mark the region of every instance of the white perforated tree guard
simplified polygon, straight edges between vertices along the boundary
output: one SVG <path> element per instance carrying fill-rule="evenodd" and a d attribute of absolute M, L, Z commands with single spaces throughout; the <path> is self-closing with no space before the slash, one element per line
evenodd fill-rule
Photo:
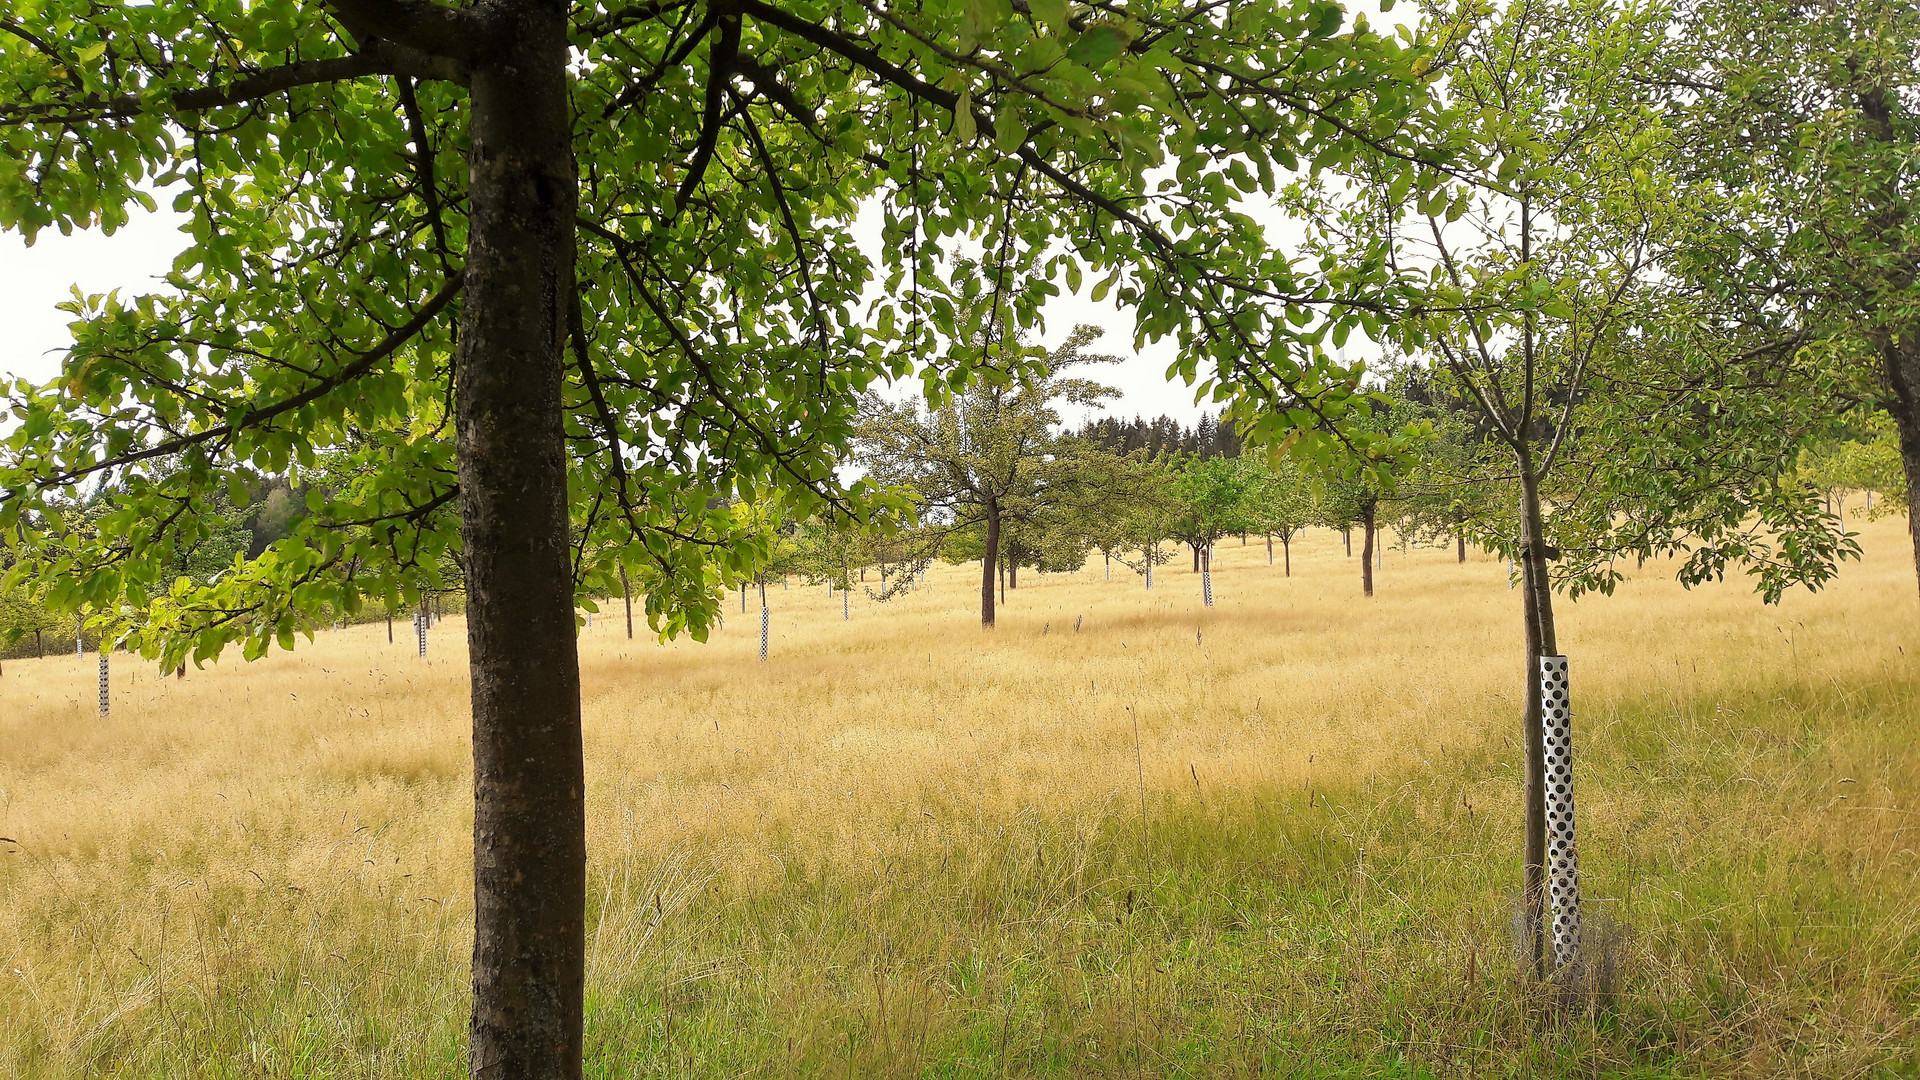
<path fill-rule="evenodd" d="M 1579 959 L 1581 939 L 1570 726 L 1570 691 L 1566 656 L 1543 656 L 1538 659 L 1544 736 L 1548 843 L 1548 878 L 1554 966 L 1563 967 Z"/>
<path fill-rule="evenodd" d="M 422 658 L 427 657 L 427 642 L 428 616 L 423 613 L 415 615 L 415 626 L 417 638 L 418 655 Z"/>
<path fill-rule="evenodd" d="M 849 594 L 848 590 L 843 589 L 841 593 L 843 601 L 843 621 L 850 621 L 850 617 Z"/>
<path fill-rule="evenodd" d="M 763 605 L 760 610 L 760 637 L 759 658 L 761 662 L 766 662 L 768 654 L 769 624 L 769 608 Z"/>
<path fill-rule="evenodd" d="M 109 714 L 110 708 L 109 681 L 109 660 L 107 650 L 103 647 L 99 654 L 98 697 L 98 710 L 100 715 L 105 716 Z"/>

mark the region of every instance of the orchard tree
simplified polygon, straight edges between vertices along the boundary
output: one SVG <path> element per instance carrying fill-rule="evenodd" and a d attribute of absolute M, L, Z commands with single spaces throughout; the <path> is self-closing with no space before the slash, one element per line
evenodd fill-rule
<path fill-rule="evenodd" d="M 1643 77 L 1662 87 L 1665 119 L 1684 151 L 1672 163 L 1682 182 L 1675 194 L 1710 222 L 1664 260 L 1668 268 L 1735 312 L 1754 340 L 1829 352 L 1846 367 L 1845 395 L 1869 400 L 1891 418 L 1908 491 L 1920 477 L 1920 201 L 1916 201 L 1920 123 L 1920 6 L 1909 0 L 1847 0 L 1821 5 L 1690 0 L 1678 6 L 1673 45 Z M 1920 520 L 1909 518 L 1909 528 L 1920 574 Z"/>
<path fill-rule="evenodd" d="M 1035 360 L 1022 345 L 1009 350 L 1008 367 L 988 373 L 977 385 L 929 410 L 909 401 L 896 403 L 870 396 L 859 434 L 859 461 L 877 482 L 912 493 L 926 519 L 953 531 L 978 528 L 982 556 L 981 623 L 989 628 L 995 624 L 996 587 L 1004 545 L 1002 530 L 1012 513 L 1034 522 L 1045 508 L 1072 498 L 1079 479 L 1073 464 L 1085 445 L 1055 431 L 1060 422 L 1057 403 L 1094 407 L 1119 393 L 1096 382 L 1062 373 L 1082 364 L 1117 363 L 1119 358 L 1086 351 L 1102 330 L 1083 324 L 1059 347 Z"/>
<path fill-rule="evenodd" d="M 1319 469 L 1316 502 L 1318 523 L 1330 529 L 1345 533 L 1357 527 L 1362 531 L 1361 580 L 1364 597 L 1374 596 L 1374 556 L 1380 508 L 1391 483 L 1390 477 L 1349 466 Z"/>
<path fill-rule="evenodd" d="M 275 0 L 215 6 L 30 0 L 0 23 L 0 228 L 114 230 L 163 197 L 190 220 L 164 291 L 76 299 L 73 344 L 56 379 L 8 388 L 13 421 L 0 463 L 0 528 L 29 555 L 14 567 L 59 608 L 144 609 L 131 643 L 166 668 L 240 642 L 249 658 L 288 646 L 310 612 L 416 598 L 419 572 L 458 551 L 468 599 L 475 796 L 475 932 L 469 1066 L 477 1076 L 571 1077 L 580 1075 L 587 862 L 575 600 L 611 591 L 614 568 L 645 568 L 649 623 L 702 638 L 720 608 L 718 582 L 750 573 L 765 551 L 733 540 L 724 501 L 780 488 L 803 515 L 825 505 L 860 518 L 890 498 L 837 477 L 864 392 L 881 379 L 918 377 L 937 399 L 987 363 L 1016 375 L 1017 357 L 982 327 L 1030 326 L 1057 276 L 1136 307 L 1141 337 L 1174 339 L 1180 372 L 1315 444 L 1333 440 L 1358 384 L 1306 347 L 1330 327 L 1378 324 L 1397 299 L 1371 262 L 1319 272 L 1269 248 L 1239 202 L 1427 123 L 1419 58 L 1320 0 L 1076 8 L 1062 3 L 679 0 L 569 4 L 553 0 Z M 285 475 L 298 490 L 325 456 L 330 477 L 291 532 L 216 582 L 179 584 L 170 568 L 216 491 L 244 474 Z M 48 545 L 37 508 L 105 476 L 123 495 L 85 551 Z M 863 208 L 879 212 L 884 242 L 870 257 L 851 230 Z"/>
<path fill-rule="evenodd" d="M 1711 228 L 1675 178 L 1681 148 L 1641 75 L 1661 65 L 1671 29 L 1659 8 L 1623 8 L 1596 0 L 1525 0 L 1499 9 L 1471 3 L 1432 9 L 1418 34 L 1444 56 L 1441 92 L 1453 106 L 1460 149 L 1438 187 L 1411 192 L 1390 162 L 1366 162 L 1345 181 L 1308 184 L 1298 205 L 1315 217 L 1326 258 L 1393 235 L 1395 266 L 1426 284 L 1425 313 L 1390 326 L 1388 339 L 1448 395 L 1471 401 L 1491 436 L 1473 459 L 1483 482 L 1508 486 L 1518 533 L 1489 530 L 1483 541 L 1517 561 L 1521 570 L 1527 712 L 1526 905 L 1534 955 L 1545 971 L 1546 770 L 1538 657 L 1559 655 L 1553 593 L 1611 592 L 1629 563 L 1667 554 L 1681 557 L 1680 580 L 1697 584 L 1744 564 L 1770 601 L 1794 584 L 1821 585 L 1851 548 L 1805 490 L 1782 475 L 1799 445 L 1827 422 L 1838 387 L 1826 354 L 1753 328 L 1706 289 L 1691 287 L 1663 269 Z M 1500 499 L 1489 526 L 1510 521 Z"/>
<path fill-rule="evenodd" d="M 1284 576 L 1291 577 L 1291 541 L 1304 529 L 1316 521 L 1320 513 L 1311 484 L 1303 472 L 1298 461 L 1284 454 L 1269 455 L 1253 453 L 1238 459 L 1246 477 L 1245 511 L 1249 528 L 1265 535 L 1269 565 L 1273 562 L 1273 542 L 1276 537 L 1281 541 Z"/>
<path fill-rule="evenodd" d="M 1850 492 L 1866 493 L 1866 512 L 1875 516 L 1907 508 L 1907 490 L 1897 428 L 1892 416 L 1877 412 L 1862 424 L 1846 426 L 1804 450 L 1794 473 L 1822 496 L 1839 519 L 1845 520 L 1845 496 Z M 1875 492 L 1883 496 L 1877 508 L 1871 500 Z"/>
<path fill-rule="evenodd" d="M 1194 573 L 1199 573 L 1214 544 L 1223 537 L 1252 529 L 1248 502 L 1251 486 L 1249 475 L 1236 459 L 1221 457 L 1197 457 L 1177 462 L 1174 474 L 1173 495 L 1180 507 L 1170 533 L 1188 545 L 1192 553 Z"/>
<path fill-rule="evenodd" d="M 1136 519 L 1167 499 L 1166 467 L 1143 449 L 1117 454 L 1097 443 L 1084 432 L 1074 437 L 1083 445 L 1074 463 L 1088 497 L 1078 498 L 1068 505 L 1068 521 L 1063 525 L 1083 551 L 1097 550 L 1103 554 L 1103 575 L 1110 579 L 1112 562 L 1117 556 L 1127 565 L 1124 553 L 1136 544 Z"/>

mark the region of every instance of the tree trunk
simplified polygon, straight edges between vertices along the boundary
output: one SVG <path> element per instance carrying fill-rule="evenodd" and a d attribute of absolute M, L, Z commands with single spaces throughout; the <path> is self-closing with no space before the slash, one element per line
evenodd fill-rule
<path fill-rule="evenodd" d="M 1006 561 L 1007 579 L 1007 588 L 1017 590 L 1017 576 L 1019 564 L 1017 559 L 1011 558 Z"/>
<path fill-rule="evenodd" d="M 475 801 L 474 840 L 475 919 L 469 1066 L 474 1077 L 522 1080 L 577 1080 L 581 1076 L 585 941 L 585 816 L 580 691 L 566 501 L 566 457 L 562 416 L 562 349 L 574 279 L 574 225 L 577 185 L 570 136 L 566 7 L 550 2 L 520 4 L 503 13 L 511 23 L 502 51 L 474 65 L 470 81 L 469 230 L 456 387 L 461 525 L 467 565 Z"/>
<path fill-rule="evenodd" d="M 630 585 L 627 572 L 622 564 L 620 573 L 623 590 L 623 599 L 625 607 L 626 631 L 627 638 L 631 640 L 634 636 L 634 628 Z"/>
<path fill-rule="evenodd" d="M 1201 547 L 1190 543 L 1193 559 L 1193 572 L 1197 574 L 1201 572 Z"/>
<path fill-rule="evenodd" d="M 1546 771 L 1543 709 L 1539 694 L 1539 656 L 1558 654 L 1548 562 L 1537 479 L 1533 474 L 1530 455 L 1520 455 L 1522 498 L 1522 571 L 1527 650 L 1524 660 L 1526 695 L 1524 733 L 1527 752 L 1525 802 L 1525 908 L 1530 947 L 1536 970 L 1544 975 L 1547 960 L 1545 916 L 1547 824 L 1546 815 Z"/>
<path fill-rule="evenodd" d="M 1000 532 L 1000 513 L 997 501 L 989 499 L 986 504 L 986 529 L 981 598 L 981 621 L 984 627 L 993 627 L 995 623 L 995 589 Z"/>
<path fill-rule="evenodd" d="M 1371 505 L 1363 509 L 1362 522 L 1363 530 L 1362 573 L 1363 592 L 1366 597 L 1374 596 L 1373 561 L 1375 541 L 1374 518 L 1375 510 Z"/>
<path fill-rule="evenodd" d="M 43 631 L 39 629 L 35 630 L 37 654 L 38 658 L 44 659 L 45 655 L 44 648 Z"/>
<path fill-rule="evenodd" d="M 1346 558 L 1352 556 L 1351 536 L 1350 529 L 1342 529 L 1342 535 Z"/>
<path fill-rule="evenodd" d="M 1457 562 L 1463 565 L 1466 560 L 1466 542 L 1463 534 L 1456 536 L 1457 552 Z"/>
<path fill-rule="evenodd" d="M 1884 372 L 1893 393 L 1888 410 L 1895 422 L 1910 503 L 1920 499 L 1920 326 L 1916 326 L 1898 342 L 1888 341 L 1878 345 Z M 1910 506 L 1908 517 L 1910 540 L 1914 550 L 1916 581 L 1920 584 L 1920 511 Z"/>
<path fill-rule="evenodd" d="M 1270 566 L 1274 563 L 1273 536 L 1271 532 L 1267 532 L 1265 536 L 1266 554 L 1268 563 Z"/>
<path fill-rule="evenodd" d="M 1290 534 L 1282 537 L 1282 541 L 1284 560 L 1284 576 L 1290 578 L 1291 569 L 1290 566 Z"/>

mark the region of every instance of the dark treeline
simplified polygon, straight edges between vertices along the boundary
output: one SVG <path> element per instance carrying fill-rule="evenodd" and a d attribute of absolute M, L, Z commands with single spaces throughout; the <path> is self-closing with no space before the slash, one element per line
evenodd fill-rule
<path fill-rule="evenodd" d="M 1088 422 L 1078 431 L 1078 437 L 1106 450 L 1125 453 L 1144 450 L 1151 457 L 1177 454 L 1205 459 L 1239 457 L 1244 443 L 1223 412 L 1219 415 L 1203 414 L 1195 427 L 1185 427 L 1171 417 L 1164 415 L 1148 420 L 1136 415 L 1132 420 L 1102 418 Z"/>

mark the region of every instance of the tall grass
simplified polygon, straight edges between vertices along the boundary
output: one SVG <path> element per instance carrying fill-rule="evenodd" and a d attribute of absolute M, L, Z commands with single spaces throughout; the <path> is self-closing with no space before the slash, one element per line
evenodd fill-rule
<path fill-rule="evenodd" d="M 1565 1010 L 1517 975 L 1510 930 L 1520 851 L 1520 605 L 1500 563 L 1433 550 L 1389 551 L 1375 601 L 1359 598 L 1358 567 L 1326 533 L 1296 544 L 1293 579 L 1230 540 L 1215 561 L 1216 608 L 1202 609 L 1198 578 L 1170 564 L 1148 594 L 1131 575 L 1054 575 L 1022 581 L 990 634 L 977 629 L 977 568 L 936 569 L 926 588 L 846 621 L 824 588 L 773 589 L 772 659 L 759 665 L 757 611 L 707 644 L 628 642 L 617 618 L 582 635 L 590 790 L 589 1072 L 596 1076 L 1920 1076 L 1920 762 L 1912 574 L 1899 521 L 1864 526 L 1868 557 L 1827 592 L 1764 609 L 1738 582 L 1683 593 L 1654 566 L 1615 597 L 1564 606 L 1562 642 L 1572 657 L 1584 888 L 1592 916 L 1622 928 L 1620 993 L 1589 1010 Z M 465 964 L 471 940 L 467 707 L 462 624 L 449 618 L 424 662 L 377 626 L 348 628 L 251 666 L 232 661 L 176 681 L 117 656 L 112 717 L 94 716 L 93 657 L 7 663 L 0 686 L 0 884 L 0 1076 L 450 1077 L 464 1074 Z"/>

